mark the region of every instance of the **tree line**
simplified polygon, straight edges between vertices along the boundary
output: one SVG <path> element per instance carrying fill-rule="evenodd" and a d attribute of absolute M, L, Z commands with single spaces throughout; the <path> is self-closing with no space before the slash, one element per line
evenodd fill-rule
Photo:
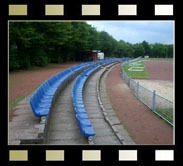
<path fill-rule="evenodd" d="M 118 41 L 105 31 L 97 31 L 95 27 L 93 27 L 85 22 L 9 22 L 9 70 L 13 71 L 21 69 L 27 69 L 33 66 L 39 66 L 41 67 L 46 66 L 50 63 L 59 63 L 75 61 L 82 61 L 87 60 L 88 54 L 93 50 L 99 50 L 105 54 L 105 57 L 118 57 L 116 58 L 126 57 L 135 58 L 141 56 L 146 56 L 159 58 L 162 57 L 169 57 L 169 58 L 173 57 L 173 44 L 167 45 L 158 43 L 152 44 L 145 41 L 141 43 L 132 44 L 122 40 Z"/>

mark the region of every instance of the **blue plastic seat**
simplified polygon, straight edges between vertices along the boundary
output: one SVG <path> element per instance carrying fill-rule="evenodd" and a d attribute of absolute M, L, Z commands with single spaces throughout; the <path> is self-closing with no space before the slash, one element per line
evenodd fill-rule
<path fill-rule="evenodd" d="M 83 102 L 83 100 L 75 100 L 75 101 L 74 105 L 75 103 L 78 107 L 84 105 Z"/>
<path fill-rule="evenodd" d="M 77 113 L 85 113 L 86 112 L 84 107 L 75 107 L 76 114 Z"/>
<path fill-rule="evenodd" d="M 37 95 L 39 94 L 33 94 L 32 98 L 33 98 L 39 107 L 46 107 L 50 108 L 51 106 L 51 101 L 53 100 L 44 100 Z"/>
<path fill-rule="evenodd" d="M 32 97 L 32 99 L 34 103 L 34 104 L 36 107 L 45 108 L 50 108 L 51 104 L 52 103 L 47 103 L 41 102 L 37 94 L 34 94 Z"/>
<path fill-rule="evenodd" d="M 32 97 L 30 99 L 30 104 L 33 111 L 34 115 L 39 117 L 43 116 L 47 116 L 49 112 L 49 108 L 47 107 L 39 107 L 36 103 Z"/>
<path fill-rule="evenodd" d="M 85 67 L 84 66 L 83 64 L 78 64 L 78 65 L 71 68 L 73 72 L 74 71 L 77 71 Z"/>
<path fill-rule="evenodd" d="M 84 105 L 79 104 L 81 105 L 79 105 L 75 103 L 73 103 L 75 108 L 85 108 Z"/>
<path fill-rule="evenodd" d="M 47 101 L 52 100 L 53 96 L 43 95 L 45 94 L 41 92 L 41 89 L 38 89 L 36 92 L 40 99 L 43 100 Z"/>
<path fill-rule="evenodd" d="M 79 125 L 90 126 L 91 126 L 90 120 L 88 119 L 78 119 Z"/>
<path fill-rule="evenodd" d="M 80 118 L 84 119 L 88 119 L 88 116 L 86 112 L 82 113 L 76 113 L 77 120 L 78 119 L 82 119 Z"/>
<path fill-rule="evenodd" d="M 85 64 L 87 66 L 93 65 L 93 66 L 85 70 L 78 76 L 74 82 L 72 89 L 72 97 L 73 101 L 74 109 L 76 113 L 76 117 L 78 121 L 79 126 L 82 134 L 85 136 L 94 136 L 95 134 L 95 133 L 91 124 L 88 118 L 88 116 L 85 110 L 85 109 L 82 96 L 84 85 L 86 81 L 90 74 L 98 68 L 100 67 L 100 64 L 95 64 L 94 66 L 94 62 L 90 62 Z M 77 69 L 73 67 L 73 70 Z"/>
<path fill-rule="evenodd" d="M 45 88 L 44 90 L 44 87 L 40 87 L 40 90 L 43 96 L 43 93 L 45 95 L 52 96 L 56 93 L 52 92 L 47 92 Z"/>
<path fill-rule="evenodd" d="M 82 96 L 74 95 L 73 100 L 79 102 L 77 101 L 82 101 L 83 100 Z"/>
<path fill-rule="evenodd" d="M 92 126 L 90 126 L 80 125 L 80 130 L 82 134 L 83 135 L 87 137 L 91 136 L 95 136 L 96 135 Z"/>
<path fill-rule="evenodd" d="M 62 72 L 58 73 L 52 77 L 50 78 L 41 85 L 37 91 L 36 89 L 36 91 L 30 99 L 30 104 L 32 108 L 34 114 L 39 117 L 43 116 L 47 116 L 53 100 L 53 98 L 59 86 L 75 72 L 70 69 L 68 69 Z M 77 70 L 83 67 L 85 67 L 84 65 L 80 65 L 75 68 Z"/>

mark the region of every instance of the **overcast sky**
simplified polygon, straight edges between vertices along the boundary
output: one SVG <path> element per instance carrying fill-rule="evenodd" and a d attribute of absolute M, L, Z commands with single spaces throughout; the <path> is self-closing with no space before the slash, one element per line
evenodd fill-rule
<path fill-rule="evenodd" d="M 94 27 L 99 31 L 103 30 L 107 32 L 111 35 L 117 40 L 123 40 L 126 42 L 133 43 L 131 44 L 139 43 L 145 40 L 149 43 L 154 43 L 173 44 L 174 42 L 174 22 L 172 21 L 87 21 L 87 23 L 92 25 Z"/>

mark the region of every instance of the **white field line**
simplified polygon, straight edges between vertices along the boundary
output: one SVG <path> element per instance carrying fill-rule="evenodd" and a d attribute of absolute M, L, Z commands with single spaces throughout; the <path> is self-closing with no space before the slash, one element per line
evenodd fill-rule
<path fill-rule="evenodd" d="M 136 61 L 138 62 L 133 62 L 129 63 L 129 66 L 132 66 L 127 70 L 130 71 L 144 71 L 144 67 L 138 67 L 142 65 L 142 62 L 141 64 L 142 61 Z"/>

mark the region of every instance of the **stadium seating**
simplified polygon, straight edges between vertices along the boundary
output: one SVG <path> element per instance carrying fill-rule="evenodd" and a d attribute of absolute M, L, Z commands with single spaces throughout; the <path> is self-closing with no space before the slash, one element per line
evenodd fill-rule
<path fill-rule="evenodd" d="M 89 120 L 85 110 L 83 101 L 82 97 L 82 93 L 84 85 L 87 79 L 90 75 L 93 72 L 97 69 L 102 65 L 104 66 L 105 65 L 120 59 L 108 59 L 106 60 L 99 60 L 97 64 L 93 62 L 89 62 L 84 64 L 80 63 L 77 65 L 64 71 L 57 74 L 50 78 L 41 85 L 30 98 L 30 104 L 33 112 L 35 116 L 40 117 L 44 116 L 48 116 L 48 115 L 53 104 L 53 101 L 55 101 L 56 95 L 59 91 L 59 89 L 62 85 L 67 84 L 67 81 L 78 72 L 84 70 L 77 78 L 74 83 L 73 85 L 72 94 L 73 102 L 77 120 L 78 120 L 81 132 L 84 136 L 91 136 L 95 135 L 95 133 Z"/>
<path fill-rule="evenodd" d="M 86 81 L 90 74 L 100 67 L 101 65 L 99 64 L 97 64 L 85 70 L 78 76 L 74 82 L 72 90 L 72 95 L 74 108 L 80 129 L 82 135 L 89 137 L 90 136 L 94 136 L 95 134 L 95 133 L 89 119 L 88 120 L 88 116 L 85 110 L 85 109 L 82 96 L 83 90 L 84 85 Z"/>
<path fill-rule="evenodd" d="M 71 70 L 75 72 L 80 70 L 81 69 L 85 66 L 87 66 L 81 63 L 78 64 L 78 65 L 71 68 Z"/>
<path fill-rule="evenodd" d="M 35 116 L 40 117 L 44 116 L 48 116 L 50 110 L 53 103 L 53 100 L 56 93 L 58 89 L 63 83 L 65 81 L 70 78 L 73 74 L 92 64 L 93 63 L 90 63 L 86 65 L 82 64 L 79 64 L 71 68 L 59 73 L 54 76 L 50 78 L 42 84 L 36 92 L 30 98 L 30 104 L 33 112 Z"/>

